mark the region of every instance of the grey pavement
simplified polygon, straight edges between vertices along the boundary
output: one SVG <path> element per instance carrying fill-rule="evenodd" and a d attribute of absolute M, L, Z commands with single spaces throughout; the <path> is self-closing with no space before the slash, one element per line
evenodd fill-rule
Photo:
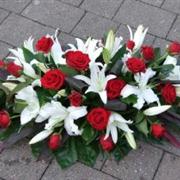
<path fill-rule="evenodd" d="M 126 26 L 128 23 L 134 30 L 140 24 L 144 24 L 144 26 L 148 26 L 149 30 L 145 44 L 160 46 L 164 50 L 167 44 L 171 41 L 175 40 L 180 41 L 180 0 L 0 0 L 0 51 L 1 59 L 8 55 L 8 48 L 13 48 L 21 45 L 22 42 L 31 35 L 37 39 L 41 36 L 48 33 L 53 34 L 56 28 L 59 28 L 61 32 L 59 38 L 62 44 L 73 43 L 76 36 L 84 39 L 89 36 L 97 38 L 101 38 L 105 32 L 112 28 L 116 31 L 118 35 L 124 36 L 126 41 L 129 35 Z M 0 180 L 91 180 L 180 180 L 180 150 L 166 143 L 164 146 L 160 145 L 153 145 L 140 142 L 138 151 L 132 151 L 118 164 L 112 159 L 103 160 L 99 157 L 95 167 L 90 168 L 78 162 L 67 170 L 61 170 L 57 165 L 55 160 L 47 161 L 36 161 L 31 154 L 31 151 L 27 141 L 23 141 L 4 151 L 0 156 Z M 180 134 L 176 137 L 180 139 Z"/>

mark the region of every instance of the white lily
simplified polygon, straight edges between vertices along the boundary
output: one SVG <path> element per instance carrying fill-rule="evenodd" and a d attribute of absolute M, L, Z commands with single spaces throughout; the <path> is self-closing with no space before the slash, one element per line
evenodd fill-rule
<path fill-rule="evenodd" d="M 128 124 L 132 124 L 132 121 L 124 119 L 120 114 L 113 112 L 111 112 L 111 113 L 107 127 L 105 138 L 105 139 L 109 137 L 110 133 L 112 138 L 112 139 L 115 144 L 117 143 L 118 139 L 118 129 L 119 129 L 125 132 L 125 136 L 131 147 L 134 149 L 136 148 L 136 144 L 134 138 L 133 134 L 132 136 L 133 131 L 129 128 Z"/>
<path fill-rule="evenodd" d="M 71 49 L 67 50 L 67 51 L 71 50 L 76 51 L 81 51 L 86 54 L 88 54 L 89 57 L 91 61 L 90 61 L 89 65 L 91 66 L 99 56 L 102 52 L 103 48 L 99 46 L 98 47 L 98 42 L 99 44 L 100 40 L 94 39 L 93 40 L 90 36 L 85 43 L 80 39 L 78 38 L 76 38 L 77 44 L 77 48 L 76 46 L 72 44 L 67 44 L 69 45 Z"/>
<path fill-rule="evenodd" d="M 135 86 L 127 84 L 122 90 L 121 93 L 122 97 L 125 98 L 133 94 L 137 96 L 137 103 L 136 103 L 132 106 L 138 109 L 141 109 L 146 101 L 149 104 L 155 102 L 157 102 L 159 106 L 159 99 L 158 97 L 148 85 L 147 85 L 150 78 L 151 78 L 157 73 L 150 68 L 148 68 L 145 73 L 139 73 L 134 75 L 135 81 L 137 82 L 138 86 Z"/>
<path fill-rule="evenodd" d="M 64 121 L 64 125 L 67 132 L 70 136 L 74 136 L 81 135 L 83 130 L 79 130 L 78 126 L 74 123 L 74 121 L 86 115 L 87 113 L 86 107 L 84 106 L 77 107 L 71 106 L 67 108 L 65 107 L 59 102 L 52 101 L 51 103 L 46 103 L 41 109 L 39 113 L 39 115 L 36 119 L 35 122 L 40 123 L 48 119 L 48 123 L 45 126 L 45 130 L 36 135 L 30 142 L 30 144 L 33 144 L 45 139 L 46 138 L 54 131 L 54 128 L 62 126 L 62 125 Z"/>
<path fill-rule="evenodd" d="M 163 105 L 161 106 L 151 107 L 145 110 L 144 111 L 143 113 L 147 116 L 154 116 L 162 113 L 166 111 L 172 107 L 169 105 Z"/>
<path fill-rule="evenodd" d="M 34 39 L 31 37 L 29 37 L 29 39 L 24 41 L 24 47 L 34 54 L 35 52 L 33 46 Z"/>
<path fill-rule="evenodd" d="M 20 118 L 21 125 L 24 125 L 28 123 L 29 122 L 38 115 L 40 108 L 39 101 L 37 95 L 32 86 L 28 86 L 19 91 L 15 97 L 17 99 L 25 101 L 27 104 L 27 105 L 21 113 Z"/>
<path fill-rule="evenodd" d="M 144 28 L 143 25 L 139 25 L 137 28 L 136 33 L 135 31 L 134 36 L 131 28 L 128 24 L 127 28 L 128 27 L 130 35 L 130 40 L 134 41 L 135 45 L 133 49 L 133 52 L 137 52 L 135 51 L 139 50 L 143 43 L 145 37 L 148 30 L 148 28 Z"/>
<path fill-rule="evenodd" d="M 127 67 L 126 63 L 128 60 L 128 59 L 132 57 L 132 54 L 131 53 L 128 53 L 124 54 L 124 55 L 122 59 L 123 64 L 122 69 L 121 68 L 122 73 L 126 73 L 128 71 L 128 67 Z"/>
<path fill-rule="evenodd" d="M 109 75 L 105 76 L 105 72 L 107 65 L 101 65 L 102 67 L 101 71 L 99 65 L 99 64 L 94 63 L 91 67 L 90 65 L 90 78 L 87 77 L 83 75 L 76 75 L 75 78 L 83 81 L 87 84 L 89 85 L 89 86 L 85 93 L 92 92 L 98 93 L 103 103 L 106 104 L 107 102 L 107 97 L 106 86 L 108 81 L 117 77 L 114 75 Z"/>

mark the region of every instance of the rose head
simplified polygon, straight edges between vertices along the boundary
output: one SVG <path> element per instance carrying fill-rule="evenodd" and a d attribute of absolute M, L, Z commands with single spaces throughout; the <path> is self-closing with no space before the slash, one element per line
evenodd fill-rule
<path fill-rule="evenodd" d="M 111 99 L 115 99 L 119 97 L 122 89 L 123 89 L 126 84 L 124 80 L 118 79 L 111 79 L 113 80 L 109 80 L 106 87 L 108 99 L 113 100 Z"/>
<path fill-rule="evenodd" d="M 0 60 L 0 68 L 4 68 L 5 66 L 5 62 L 2 60 Z"/>
<path fill-rule="evenodd" d="M 157 124 L 152 124 L 151 127 L 151 132 L 154 137 L 159 138 L 163 137 L 163 136 L 166 131 L 166 129 L 160 124 L 159 124 L 155 123 Z"/>
<path fill-rule="evenodd" d="M 71 105 L 72 106 L 76 106 L 77 107 L 81 105 L 82 103 L 82 99 L 83 101 L 82 96 L 79 92 L 75 91 L 72 91 L 72 92 L 68 97 L 70 101 Z"/>
<path fill-rule="evenodd" d="M 131 40 L 128 40 L 126 44 L 126 47 L 131 50 L 133 50 L 134 46 L 135 46 L 135 42 Z"/>
<path fill-rule="evenodd" d="M 65 55 L 66 61 L 68 66 L 75 69 L 79 71 L 83 71 L 87 70 L 89 66 L 90 59 L 88 55 L 89 54 L 85 54 L 80 51 L 68 51 Z"/>
<path fill-rule="evenodd" d="M 7 69 L 8 73 L 9 73 L 14 76 L 16 77 L 20 77 L 21 75 L 21 73 L 23 69 L 21 66 L 17 65 L 13 62 L 9 62 L 7 65 Z"/>
<path fill-rule="evenodd" d="M 61 135 L 57 134 L 54 134 L 50 136 L 48 143 L 48 147 L 52 150 L 57 150 L 60 146 L 62 137 L 61 139 Z"/>
<path fill-rule="evenodd" d="M 141 49 L 142 54 L 144 58 L 144 59 L 149 60 L 153 60 L 155 56 L 154 49 L 150 46 L 143 46 Z"/>
<path fill-rule="evenodd" d="M 176 100 L 176 90 L 174 86 L 172 84 L 168 83 L 161 89 L 161 94 L 165 102 L 169 104 L 173 104 Z"/>
<path fill-rule="evenodd" d="M 41 79 L 41 83 L 42 85 L 45 89 L 58 90 L 64 85 L 65 77 L 65 75 L 58 69 L 53 69 L 55 70 L 50 70 L 44 74 L 44 75 Z"/>
<path fill-rule="evenodd" d="M 102 135 L 100 138 L 100 143 L 103 150 L 108 152 L 112 150 L 113 149 L 115 145 L 112 140 L 111 136 L 110 135 L 107 139 L 103 139 L 105 138 L 105 135 Z"/>
<path fill-rule="evenodd" d="M 48 53 L 49 53 L 53 44 L 53 40 L 49 37 L 47 37 L 43 36 L 42 38 L 38 40 L 35 46 L 37 51 L 39 51 L 47 54 Z"/>
<path fill-rule="evenodd" d="M 180 43 L 178 42 L 173 42 L 169 45 L 168 50 L 168 52 L 172 55 L 176 55 L 180 54 Z"/>
<path fill-rule="evenodd" d="M 129 58 L 126 63 L 127 66 L 130 71 L 135 74 L 136 73 L 145 72 L 146 68 L 146 66 L 143 60 L 144 59 L 135 58 L 131 57 L 133 58 Z"/>
<path fill-rule="evenodd" d="M 11 121 L 9 115 L 7 111 L 1 110 L 0 113 L 0 127 L 3 128 L 8 128 L 11 123 Z"/>
<path fill-rule="evenodd" d="M 103 108 L 99 107 L 100 108 L 95 108 L 90 111 L 87 116 L 87 120 L 91 126 L 95 129 L 99 131 L 106 129 L 107 125 L 109 120 L 110 112 Z"/>

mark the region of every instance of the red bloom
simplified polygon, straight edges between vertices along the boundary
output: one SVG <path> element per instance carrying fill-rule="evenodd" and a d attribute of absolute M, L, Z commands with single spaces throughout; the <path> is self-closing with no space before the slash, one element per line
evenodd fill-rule
<path fill-rule="evenodd" d="M 72 92 L 68 97 L 72 106 L 76 106 L 77 107 L 81 105 L 82 103 L 82 99 L 83 101 L 82 96 L 79 92 L 75 91 L 72 91 Z"/>
<path fill-rule="evenodd" d="M 4 68 L 5 66 L 5 62 L 2 60 L 0 60 L 0 68 Z"/>
<path fill-rule="evenodd" d="M 163 137 L 163 136 L 166 131 L 166 129 L 160 124 L 152 124 L 151 127 L 151 132 L 154 137 L 159 138 Z"/>
<path fill-rule="evenodd" d="M 127 66 L 129 70 L 133 73 L 145 72 L 146 68 L 146 66 L 143 60 L 138 58 L 132 58 L 134 57 L 130 58 L 129 58 L 126 63 Z"/>
<path fill-rule="evenodd" d="M 50 70 L 44 74 L 44 75 L 41 79 L 41 83 L 44 88 L 47 89 L 58 90 L 64 85 L 65 75 L 58 69 L 53 69 L 55 70 Z"/>
<path fill-rule="evenodd" d="M 174 86 L 172 84 L 168 83 L 161 89 L 161 93 L 163 98 L 166 103 L 171 104 L 175 102 L 176 100 L 176 90 Z"/>
<path fill-rule="evenodd" d="M 13 62 L 9 62 L 7 65 L 7 71 L 12 75 L 16 77 L 20 77 L 21 76 L 21 72 L 23 69 L 21 66 L 17 65 Z"/>
<path fill-rule="evenodd" d="M 54 135 L 51 135 L 48 143 L 48 147 L 52 150 L 57 150 L 60 146 L 62 137 L 61 139 L 61 135 L 57 134 L 52 134 Z"/>
<path fill-rule="evenodd" d="M 111 100 L 119 97 L 122 89 L 123 89 L 126 84 L 124 80 L 118 79 L 111 79 L 113 80 L 109 80 L 106 87 L 108 99 L 109 99 Z"/>
<path fill-rule="evenodd" d="M 100 143 L 103 150 L 108 152 L 112 150 L 114 147 L 115 146 L 113 142 L 111 137 L 110 136 L 106 139 L 104 139 L 105 137 L 105 135 L 102 135 L 100 138 Z"/>
<path fill-rule="evenodd" d="M 104 130 L 107 126 L 109 120 L 110 112 L 103 108 L 99 107 L 100 108 L 95 108 L 90 111 L 87 116 L 87 119 L 91 126 L 95 129 L 99 131 L 102 130 Z"/>
<path fill-rule="evenodd" d="M 135 42 L 131 40 L 128 40 L 126 44 L 126 47 L 131 50 L 133 50 L 134 46 L 135 46 Z"/>
<path fill-rule="evenodd" d="M 11 121 L 9 115 L 7 111 L 1 110 L 0 113 L 0 127 L 3 128 L 8 128 L 11 123 Z"/>
<path fill-rule="evenodd" d="M 88 55 L 89 54 L 85 54 L 80 51 L 69 51 L 65 54 L 67 65 L 68 63 L 69 67 L 73 68 L 79 71 L 86 70 L 88 69 L 89 65 L 90 59 Z"/>
<path fill-rule="evenodd" d="M 180 43 L 178 42 L 173 42 L 169 45 L 168 49 L 169 53 L 173 55 L 177 55 L 180 54 Z"/>
<path fill-rule="evenodd" d="M 143 46 L 141 49 L 141 51 L 143 55 L 144 59 L 149 60 L 153 60 L 155 56 L 154 49 L 150 46 Z"/>
<path fill-rule="evenodd" d="M 43 36 L 42 38 L 38 40 L 35 46 L 37 51 L 40 51 L 45 53 L 49 53 L 49 51 L 50 51 L 53 44 L 53 40 L 49 37 L 47 37 Z"/>

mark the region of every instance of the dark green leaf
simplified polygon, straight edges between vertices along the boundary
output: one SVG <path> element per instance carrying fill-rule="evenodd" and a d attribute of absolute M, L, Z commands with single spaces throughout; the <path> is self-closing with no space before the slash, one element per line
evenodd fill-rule
<path fill-rule="evenodd" d="M 147 136 L 149 132 L 148 127 L 147 121 L 145 118 L 144 120 L 137 124 L 136 125 L 137 129 L 141 132 Z"/>
<path fill-rule="evenodd" d="M 30 63 L 34 58 L 35 60 L 35 57 L 33 53 L 24 47 L 22 48 L 25 59 L 27 63 Z"/>
<path fill-rule="evenodd" d="M 135 95 L 131 95 L 126 98 L 123 98 L 122 101 L 127 104 L 135 104 L 137 101 L 137 96 Z"/>
<path fill-rule="evenodd" d="M 163 77 L 163 79 L 169 76 L 169 75 L 172 71 L 174 67 L 175 66 L 171 64 L 168 64 L 160 66 L 160 75 L 162 79 Z"/>
<path fill-rule="evenodd" d="M 6 100 L 6 94 L 1 88 L 0 90 L 0 108 L 5 108 Z"/>
<path fill-rule="evenodd" d="M 46 58 L 43 53 L 39 53 L 35 55 L 35 59 L 39 61 L 40 62 L 45 63 L 46 59 Z"/>
<path fill-rule="evenodd" d="M 159 59 L 161 56 L 161 49 L 159 48 L 154 48 L 155 59 Z"/>
<path fill-rule="evenodd" d="M 71 68 L 66 65 L 60 65 L 59 68 L 63 73 L 70 76 L 74 76 L 78 74 L 79 74 L 77 70 L 76 72 L 76 70 Z"/>
<path fill-rule="evenodd" d="M 43 146 L 44 148 L 43 143 L 44 142 L 41 142 L 31 145 L 31 150 L 33 155 L 36 157 L 40 156 L 40 155 L 43 150 Z"/>
<path fill-rule="evenodd" d="M 54 154 L 58 163 L 63 169 L 68 167 L 72 165 L 77 161 L 78 157 L 76 149 L 75 140 L 74 138 L 70 137 L 63 146 L 56 151 L 55 150 Z"/>

